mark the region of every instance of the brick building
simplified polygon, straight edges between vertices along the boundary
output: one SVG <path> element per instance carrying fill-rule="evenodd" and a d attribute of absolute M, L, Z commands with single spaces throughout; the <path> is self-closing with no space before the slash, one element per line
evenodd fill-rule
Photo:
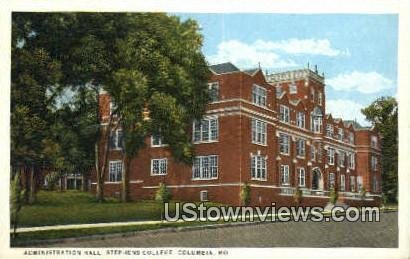
<path fill-rule="evenodd" d="M 189 201 L 207 200 L 235 205 L 241 204 L 239 193 L 242 186 L 246 183 L 250 186 L 251 204 L 265 206 L 274 202 L 278 205 L 294 205 L 293 195 L 297 186 L 303 192 L 302 205 L 325 205 L 329 199 L 329 190 L 335 186 L 339 191 L 339 201 L 350 205 L 367 204 L 379 204 L 381 191 L 380 136 L 372 128 L 362 127 L 356 122 L 335 118 L 330 114 L 326 114 L 326 101 L 324 76 L 309 68 L 266 75 L 259 69 L 242 71 L 230 63 L 209 66 L 212 74 L 208 84 L 212 100 L 201 122 L 194 122 L 192 130 L 192 140 L 195 144 L 195 159 L 192 167 L 174 162 L 166 144 L 162 142 L 160 136 L 152 136 L 146 139 L 146 147 L 131 161 L 130 184 L 130 195 L 132 199 L 152 199 L 160 182 L 166 183 L 172 194 L 174 199 Z M 111 134 L 108 170 L 104 191 L 107 196 L 118 195 L 121 189 L 122 158 L 121 143 L 122 133 L 119 129 Z M 103 120 L 107 120 L 110 113 L 110 97 L 105 93 L 100 93 L 100 112 Z M 367 191 L 365 199 L 359 194 L 362 188 Z M 94 191 L 96 186 L 94 178 L 92 185 Z"/>

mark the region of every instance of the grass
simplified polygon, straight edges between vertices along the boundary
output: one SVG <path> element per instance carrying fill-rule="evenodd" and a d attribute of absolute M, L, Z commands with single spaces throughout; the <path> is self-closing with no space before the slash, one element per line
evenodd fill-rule
<path fill-rule="evenodd" d="M 27 227 L 57 225 L 117 222 L 153 220 L 161 220 L 162 204 L 154 201 L 146 201 L 122 203 L 114 199 L 109 199 L 102 203 L 97 202 L 91 194 L 78 191 L 67 191 L 63 192 L 53 191 L 40 191 L 37 195 L 37 201 L 34 205 L 28 206 L 23 206 L 19 214 L 19 227 Z M 170 212 L 174 214 L 175 202 L 171 202 L 170 207 Z"/>

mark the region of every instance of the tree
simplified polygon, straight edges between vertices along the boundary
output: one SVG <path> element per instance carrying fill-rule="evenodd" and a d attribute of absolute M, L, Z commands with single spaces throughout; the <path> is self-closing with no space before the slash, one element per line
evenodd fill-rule
<path fill-rule="evenodd" d="M 248 183 L 245 183 L 245 184 L 241 186 L 240 194 L 240 198 L 242 205 L 246 206 L 249 205 L 250 199 L 251 198 L 250 193 L 250 187 Z"/>
<path fill-rule="evenodd" d="M 13 237 L 16 237 L 16 231 L 17 229 L 19 212 L 22 206 L 22 201 L 23 191 L 21 190 L 20 181 L 20 174 L 18 171 L 16 174 L 12 176 L 11 180 L 10 197 L 10 217 L 11 225 L 13 229 Z"/>
<path fill-rule="evenodd" d="M 362 113 L 365 115 L 367 120 L 371 121 L 375 128 L 382 135 L 381 146 L 382 157 L 381 161 L 382 171 L 382 185 L 383 193 L 385 193 L 386 197 L 389 202 L 397 202 L 398 189 L 398 126 L 397 115 L 398 109 L 396 100 L 392 97 L 381 97 L 376 100 L 366 108 L 362 109 Z"/>

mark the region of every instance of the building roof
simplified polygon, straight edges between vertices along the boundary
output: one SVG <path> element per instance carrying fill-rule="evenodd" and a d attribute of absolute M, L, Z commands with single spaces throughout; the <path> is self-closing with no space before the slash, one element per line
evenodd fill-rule
<path fill-rule="evenodd" d="M 345 126 L 349 126 L 351 123 L 353 127 L 355 130 L 368 130 L 373 128 L 371 127 L 367 127 L 361 126 L 358 122 L 351 120 L 347 120 L 343 122 Z"/>
<path fill-rule="evenodd" d="M 260 70 L 259 68 L 255 68 L 253 69 L 249 69 L 242 71 L 250 75 L 253 75 Z"/>
<path fill-rule="evenodd" d="M 216 74 L 222 74 L 235 72 L 239 72 L 241 70 L 239 69 L 231 63 L 229 62 L 225 62 L 227 63 L 215 64 L 217 65 L 212 65 L 209 67 L 211 71 L 215 73 Z"/>

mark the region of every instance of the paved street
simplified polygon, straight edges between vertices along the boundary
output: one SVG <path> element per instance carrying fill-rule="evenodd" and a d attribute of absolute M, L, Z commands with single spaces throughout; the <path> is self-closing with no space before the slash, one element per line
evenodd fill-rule
<path fill-rule="evenodd" d="M 139 233 L 133 236 L 125 237 L 108 237 L 104 240 L 85 240 L 68 243 L 54 244 L 53 247 L 166 247 L 397 247 L 398 243 L 398 227 L 397 212 L 392 213 L 381 213 L 381 222 L 357 222 L 353 223 L 345 222 L 322 222 L 318 223 L 314 222 L 297 222 L 256 224 L 231 227 L 206 229 L 177 232 Z"/>

